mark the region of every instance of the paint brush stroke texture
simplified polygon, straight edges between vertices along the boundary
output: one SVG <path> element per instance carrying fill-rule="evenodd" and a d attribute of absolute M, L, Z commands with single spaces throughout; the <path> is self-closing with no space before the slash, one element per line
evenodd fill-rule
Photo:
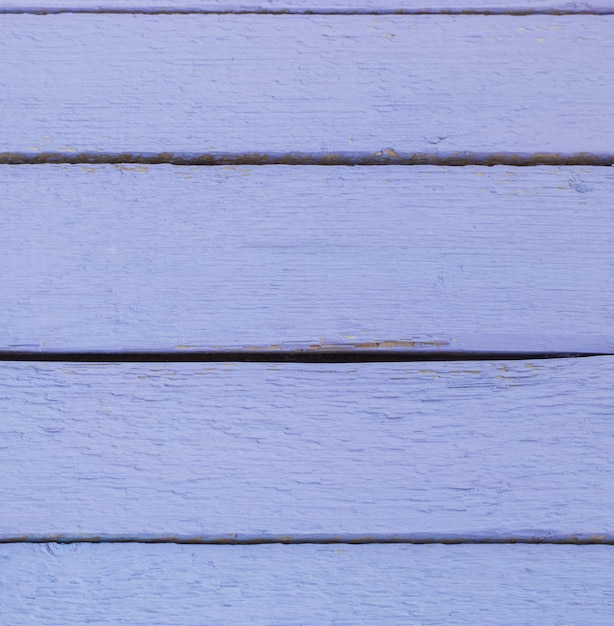
<path fill-rule="evenodd" d="M 385 623 L 394 625 L 421 624 L 609 624 L 614 606 L 612 556 L 614 548 L 565 546 L 251 546 L 247 547 L 110 545 L 48 546 L 0 546 L 0 599 L 5 623 L 23 626 L 78 624 L 153 626 L 218 624 L 273 625 L 331 624 L 344 625 Z"/>
<path fill-rule="evenodd" d="M 3 211 L 0 217 L 0 293 L 0 345 L 4 351 L 176 351 L 258 348 L 275 350 L 341 347 L 505 351 L 614 351 L 614 218 L 611 200 L 614 193 L 613 168 L 288 167 L 48 166 L 0 166 Z"/>
<path fill-rule="evenodd" d="M 226 0 L 4 0 L 0 11 L 34 11 L 38 12 L 71 11 L 129 11 L 198 12 L 247 12 L 329 13 L 440 13 L 486 12 L 500 14 L 527 12 L 612 13 L 614 9 L 611 0 L 586 0 L 582 2 L 566 0 L 432 0 L 428 2 L 423 0 L 246 0 L 233 2 Z"/>
<path fill-rule="evenodd" d="M 160 536 L 256 537 L 311 535 L 409 534 L 483 539 L 505 537 L 588 536 L 614 538 L 614 491 L 611 381 L 614 375 L 614 356 L 530 362 L 351 364 L 156 364 L 2 363 L 0 381 L 2 462 L 0 535 L 5 538 L 42 534 L 99 535 Z"/>
<path fill-rule="evenodd" d="M 373 154 L 379 152 L 457 155 L 464 153 L 611 153 L 614 140 L 610 68 L 614 66 L 614 16 L 440 16 L 94 15 L 64 14 L 60 15 L 0 15 L 0 41 L 3 125 L 0 150 L 4 154 L 99 153 L 202 155 L 236 153 L 281 154 L 297 152 L 319 156 L 341 153 Z"/>

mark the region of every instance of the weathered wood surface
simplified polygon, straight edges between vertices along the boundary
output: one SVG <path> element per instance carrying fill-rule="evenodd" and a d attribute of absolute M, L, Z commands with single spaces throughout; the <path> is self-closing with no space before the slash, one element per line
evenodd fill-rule
<path fill-rule="evenodd" d="M 79 153 L 195 156 L 204 155 L 265 155 L 270 158 L 298 152 L 306 158 L 401 158 L 422 153 L 439 158 L 464 157 L 468 153 L 483 159 L 493 152 L 529 157 L 536 152 L 565 156 L 584 153 L 610 158 L 614 141 L 610 68 L 614 66 L 614 16 L 455 16 L 173 15 L 0 15 L 1 105 L 3 120 L 0 147 L 4 160 L 20 155 L 40 157 L 53 152 L 75 159 Z"/>
<path fill-rule="evenodd" d="M 0 351 L 191 350 L 373 346 L 386 349 L 613 351 L 614 270 L 611 168 L 181 168 L 132 166 L 0 167 L 0 294 Z M 125 541 L 225 541 L 386 540 L 614 542 L 612 400 L 613 357 L 550 361 L 360 365 L 3 363 L 0 368 L 0 541 L 80 540 Z M 432 160 L 608 162 L 614 145 L 609 68 L 614 60 L 614 17 L 556 17 L 110 15 L 0 16 L 1 160 L 196 159 L 392 162 L 424 157 Z M 0 544 L 0 612 L 6 624 L 399 623 L 610 623 L 614 601 L 611 546 L 193 545 Z M 477 0 L 424 2 L 319 0 L 299 3 L 132 0 L 4 0 L 0 11 L 156 11 L 429 12 L 613 12 L 611 2 Z"/>
<path fill-rule="evenodd" d="M 160 537 L 231 539 L 390 535 L 426 539 L 578 538 L 607 541 L 614 540 L 614 436 L 612 432 L 614 357 L 523 362 L 355 364 L 155 364 L 3 363 L 0 376 L 2 464 L 0 471 L 0 536 L 4 541 L 45 535 L 145 539 Z"/>
<path fill-rule="evenodd" d="M 613 547 L 607 546 L 385 546 L 273 546 L 83 545 L 49 545 L 0 545 L 0 598 L 4 622 L 15 626 L 71 624 L 192 625 L 213 624 L 435 624 L 610 624 L 614 605 Z"/>
<path fill-rule="evenodd" d="M 366 346 L 382 340 L 381 346 L 400 349 L 613 351 L 614 297 L 614 169 L 606 168 L 289 167 L 57 166 L 0 166 L 3 211 L 0 217 L 0 293 L 0 344 L 3 350 L 90 351 L 215 349 L 221 347 L 272 346 L 278 349 Z"/>
<path fill-rule="evenodd" d="M 580 2 L 564 0 L 432 0 L 240 0 L 235 2 L 227 0 L 3 0 L 0 11 L 105 11 L 222 12 L 243 11 L 303 13 L 323 12 L 358 13 L 364 12 L 381 13 L 389 12 L 430 13 L 448 12 L 453 13 L 481 12 L 502 13 L 548 12 L 585 13 L 614 13 L 613 0 L 587 0 Z"/>

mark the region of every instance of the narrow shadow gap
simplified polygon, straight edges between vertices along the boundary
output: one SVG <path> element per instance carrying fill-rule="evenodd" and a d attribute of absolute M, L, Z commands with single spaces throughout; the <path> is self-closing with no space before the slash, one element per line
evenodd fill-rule
<path fill-rule="evenodd" d="M 155 363 L 182 362 L 250 362 L 273 363 L 357 363 L 380 362 L 422 362 L 445 361 L 496 361 L 582 358 L 600 356 L 611 356 L 611 353 L 591 352 L 539 352 L 474 351 L 414 350 L 347 350 L 312 349 L 283 351 L 246 349 L 227 351 L 145 352 L 68 352 L 0 351 L 0 361 L 53 362 L 94 362 Z"/>
<path fill-rule="evenodd" d="M 614 153 L 506 153 L 441 152 L 437 153 L 402 153 L 390 148 L 371 153 L 351 153 L 347 152 L 313 153 L 294 152 L 290 153 L 261 153 L 257 152 L 204 154 L 188 153 L 181 154 L 169 153 L 93 153 L 89 152 L 73 153 L 31 153 L 6 152 L 0 153 L 0 165 L 79 164 L 124 164 L 197 166 L 244 165 L 292 165 L 345 166 L 378 166 L 395 165 L 418 166 L 430 165 L 439 166 L 494 166 L 498 165 L 517 166 L 614 166 Z"/>

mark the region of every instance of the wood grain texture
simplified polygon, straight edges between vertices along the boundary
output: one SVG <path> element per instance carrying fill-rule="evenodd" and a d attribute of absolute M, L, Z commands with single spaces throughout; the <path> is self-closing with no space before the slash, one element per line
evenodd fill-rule
<path fill-rule="evenodd" d="M 51 544 L 46 546 L 20 545 L 0 546 L 0 598 L 6 623 L 17 626 L 71 624 L 191 625 L 214 624 L 434 624 L 610 624 L 614 603 L 613 547 L 606 546 L 237 546 L 232 548 L 211 546 L 80 545 L 64 546 Z"/>
<path fill-rule="evenodd" d="M 614 138 L 610 69 L 614 64 L 614 16 L 447 16 L 87 15 L 0 15 L 1 103 L 3 114 L 0 153 L 41 156 L 50 153 L 215 155 L 219 154 L 282 155 L 297 152 L 320 159 L 341 155 L 422 154 L 453 157 L 466 152 L 482 156 L 493 152 L 526 155 L 537 153 L 611 155 Z"/>
<path fill-rule="evenodd" d="M 447 12 L 454 13 L 472 12 L 513 13 L 527 12 L 612 13 L 614 8 L 611 0 L 587 0 L 580 2 L 565 0 L 432 0 L 428 2 L 424 0 L 254 0 L 242 0 L 234 2 L 225 0 L 22 0 L 4 0 L 0 11 L 123 11 L 210 12 L 255 11 L 259 12 L 278 11 L 293 13 L 324 12 L 359 13 L 363 12 L 382 13 L 388 12 L 431 13 Z"/>
<path fill-rule="evenodd" d="M 216 539 L 318 536 L 410 535 L 417 539 L 586 538 L 614 541 L 614 478 L 612 464 L 614 437 L 612 433 L 614 356 L 532 362 L 356 364 L 337 365 L 201 364 L 2 364 L 0 380 L 2 463 L 0 474 L 0 534 L 3 540 L 52 535 L 138 539 L 156 537 Z"/>
<path fill-rule="evenodd" d="M 396 349 L 614 351 L 614 217 L 611 200 L 614 190 L 613 168 L 288 167 L 58 166 L 0 166 L 3 211 L 0 217 L 0 293 L 0 341 L 1 349 L 55 351 L 195 350 L 254 346 L 299 349 L 381 345 Z"/>

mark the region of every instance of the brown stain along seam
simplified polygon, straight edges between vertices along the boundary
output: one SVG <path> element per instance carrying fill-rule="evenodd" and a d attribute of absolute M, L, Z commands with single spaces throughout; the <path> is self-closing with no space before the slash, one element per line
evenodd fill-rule
<path fill-rule="evenodd" d="M 400 154 L 390 147 L 373 153 L 352 153 L 334 152 L 318 155 L 303 153 L 269 154 L 256 152 L 236 154 L 191 154 L 185 155 L 170 153 L 147 154 L 129 153 L 67 153 L 49 152 L 32 154 L 12 152 L 0 152 L 0 164 L 12 165 L 63 164 L 164 164 L 194 166 L 238 165 L 271 165 L 370 166 L 387 165 L 486 166 L 504 165 L 513 166 L 607 166 L 614 165 L 614 154 L 574 153 L 568 154 L 544 152 L 527 154 L 517 153 L 481 153 L 457 152 L 445 154 L 415 153 Z"/>
<path fill-rule="evenodd" d="M 428 545 L 436 544 L 451 545 L 482 545 L 486 544 L 501 545 L 527 544 L 534 545 L 614 545 L 613 535 L 596 534 L 539 536 L 530 537 L 513 535 L 497 537 L 482 536 L 410 535 L 354 535 L 350 536 L 336 535 L 274 535 L 261 537 L 230 535 L 223 537 L 158 535 L 157 536 L 121 535 L 63 535 L 65 534 L 0 536 L 0 544 L 19 543 L 53 543 L 60 544 L 93 543 L 181 544 L 188 545 L 268 545 L 272 544 L 295 545 L 311 544 L 320 545 L 343 544 L 350 545 L 385 544 Z"/>

